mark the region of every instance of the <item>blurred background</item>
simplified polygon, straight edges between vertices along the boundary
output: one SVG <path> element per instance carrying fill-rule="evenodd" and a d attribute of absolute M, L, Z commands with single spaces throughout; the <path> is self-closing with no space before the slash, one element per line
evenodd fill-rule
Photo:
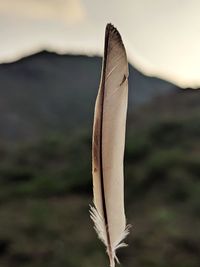
<path fill-rule="evenodd" d="M 0 267 L 93 267 L 108 266 L 105 250 L 93 229 L 93 225 L 89 217 L 88 207 L 92 202 L 91 149 L 91 140 L 94 105 L 99 83 L 106 22 L 111 22 L 116 26 L 122 35 L 130 63 L 129 94 L 129 101 L 125 158 L 125 198 L 127 219 L 133 226 L 128 239 L 129 247 L 118 252 L 123 267 L 199 267 L 200 259 L 200 93 L 200 18 L 199 14 L 200 4 L 199 0 L 108 0 L 97 1 L 81 0 L 0 0 Z"/>

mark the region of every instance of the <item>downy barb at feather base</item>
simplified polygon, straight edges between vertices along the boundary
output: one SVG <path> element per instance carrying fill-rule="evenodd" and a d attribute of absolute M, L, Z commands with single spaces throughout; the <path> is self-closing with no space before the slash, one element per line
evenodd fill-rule
<path fill-rule="evenodd" d="M 129 227 L 126 226 L 126 221 L 124 209 L 124 169 L 123 165 L 125 140 L 126 118 L 127 111 L 128 91 L 128 65 L 126 53 L 120 34 L 113 25 L 108 24 L 106 28 L 105 37 L 104 57 L 102 67 L 101 79 L 95 107 L 93 130 L 92 159 L 92 164 L 94 205 L 90 210 L 90 214 L 95 226 L 94 227 L 101 241 L 105 244 L 110 261 L 110 266 L 115 267 L 115 260 L 118 262 L 116 255 L 116 249 L 127 245 L 122 241 L 128 234 Z"/>

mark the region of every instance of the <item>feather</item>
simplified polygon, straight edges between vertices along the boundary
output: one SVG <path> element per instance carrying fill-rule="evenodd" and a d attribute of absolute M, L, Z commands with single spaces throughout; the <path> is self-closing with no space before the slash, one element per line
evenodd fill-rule
<path fill-rule="evenodd" d="M 94 205 L 90 210 L 90 215 L 94 223 L 94 227 L 101 241 L 105 244 L 110 261 L 110 266 L 115 267 L 115 260 L 118 262 L 116 255 L 116 249 L 127 245 L 123 242 L 129 231 L 126 222 L 124 210 L 124 184 L 123 163 L 125 139 L 126 118 L 128 94 L 128 64 L 125 49 L 119 32 L 110 24 L 108 24 L 105 33 L 105 40 L 104 55 L 100 85 L 96 101 L 94 118 L 93 133 L 92 156 L 92 162 Z"/>

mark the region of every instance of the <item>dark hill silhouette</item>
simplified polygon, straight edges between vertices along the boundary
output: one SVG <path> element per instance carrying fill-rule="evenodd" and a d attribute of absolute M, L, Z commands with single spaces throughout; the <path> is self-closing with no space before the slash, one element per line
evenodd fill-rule
<path fill-rule="evenodd" d="M 43 135 L 47 132 L 52 131 L 70 131 L 84 127 L 90 127 L 93 115 L 94 103 L 100 78 L 101 62 L 101 58 L 75 55 L 61 55 L 44 51 L 21 59 L 14 63 L 0 64 L 0 138 L 3 140 L 16 140 L 33 138 Z M 130 75 L 129 82 L 130 86 L 129 95 L 129 112 L 131 112 L 137 107 L 150 101 L 157 96 L 166 94 L 173 92 L 178 91 L 178 87 L 166 81 L 153 77 L 148 77 L 144 75 L 130 65 Z"/>

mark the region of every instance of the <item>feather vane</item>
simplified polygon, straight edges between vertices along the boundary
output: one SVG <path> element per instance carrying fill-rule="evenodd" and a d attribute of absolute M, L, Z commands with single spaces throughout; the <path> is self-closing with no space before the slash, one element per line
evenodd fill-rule
<path fill-rule="evenodd" d="M 123 241 L 129 232 L 129 225 L 127 228 L 124 207 L 124 184 L 123 163 L 125 139 L 126 118 L 128 95 L 128 64 L 125 49 L 119 32 L 109 23 L 106 28 L 105 37 L 104 57 L 103 61 L 100 85 L 96 101 L 94 118 L 93 133 L 92 158 L 92 162 L 94 206 L 90 208 L 90 215 L 94 223 L 94 227 L 101 241 L 105 244 L 110 261 L 110 266 L 115 267 L 115 260 L 119 262 L 116 256 L 116 249 L 126 246 Z"/>

